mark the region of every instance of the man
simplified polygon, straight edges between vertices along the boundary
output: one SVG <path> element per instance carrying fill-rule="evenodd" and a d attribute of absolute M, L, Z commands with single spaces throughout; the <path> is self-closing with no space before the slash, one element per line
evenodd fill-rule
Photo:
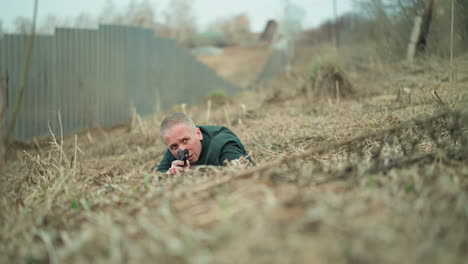
<path fill-rule="evenodd" d="M 159 164 L 155 169 L 160 172 L 165 172 L 168 174 L 173 174 L 190 171 L 191 165 L 223 165 L 228 161 L 238 159 L 243 156 L 247 156 L 247 158 L 252 165 L 253 163 L 238 137 L 231 131 L 225 127 L 217 126 L 195 126 L 194 122 L 186 115 L 182 113 L 173 113 L 165 118 L 162 122 L 160 128 L 160 134 L 162 139 L 168 148 Z M 179 149 L 183 150 L 187 149 L 189 153 L 186 166 L 183 161 L 176 159 Z"/>

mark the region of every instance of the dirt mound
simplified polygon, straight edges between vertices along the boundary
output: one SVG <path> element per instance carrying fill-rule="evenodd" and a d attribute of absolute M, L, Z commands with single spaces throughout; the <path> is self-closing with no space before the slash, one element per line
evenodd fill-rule
<path fill-rule="evenodd" d="M 315 75 L 312 79 L 312 92 L 314 97 L 325 98 L 325 97 L 332 98 L 348 98 L 354 93 L 351 82 L 340 68 L 335 65 L 331 64 L 327 64 L 320 67 Z"/>

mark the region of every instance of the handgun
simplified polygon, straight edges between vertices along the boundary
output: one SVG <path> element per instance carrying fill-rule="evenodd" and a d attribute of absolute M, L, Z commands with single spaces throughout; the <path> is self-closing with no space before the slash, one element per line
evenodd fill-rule
<path fill-rule="evenodd" d="M 178 152 L 177 158 L 178 160 L 182 160 L 184 162 L 184 166 L 188 165 L 187 164 L 187 159 L 189 156 L 189 150 L 187 149 L 179 149 Z"/>

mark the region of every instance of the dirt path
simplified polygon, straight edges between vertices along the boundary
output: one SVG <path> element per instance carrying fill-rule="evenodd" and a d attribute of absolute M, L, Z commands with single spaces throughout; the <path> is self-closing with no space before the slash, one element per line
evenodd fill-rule
<path fill-rule="evenodd" d="M 270 53 L 268 47 L 263 45 L 256 45 L 258 46 L 242 47 L 227 47 L 223 49 L 223 53 L 218 55 L 207 55 L 199 56 L 198 59 L 212 68 L 221 76 L 227 80 L 241 87 L 245 87 L 257 77 Z"/>

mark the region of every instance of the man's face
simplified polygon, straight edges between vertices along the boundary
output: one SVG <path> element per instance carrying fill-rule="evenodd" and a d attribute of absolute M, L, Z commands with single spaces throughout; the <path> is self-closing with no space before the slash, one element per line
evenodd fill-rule
<path fill-rule="evenodd" d="M 177 153 L 179 149 L 189 149 L 189 156 L 187 160 L 192 164 L 196 163 L 199 159 L 201 152 L 201 140 L 204 138 L 199 128 L 193 129 L 185 124 L 181 123 L 173 126 L 164 133 L 163 138 L 165 143 L 168 147 L 173 156 L 177 158 Z"/>

